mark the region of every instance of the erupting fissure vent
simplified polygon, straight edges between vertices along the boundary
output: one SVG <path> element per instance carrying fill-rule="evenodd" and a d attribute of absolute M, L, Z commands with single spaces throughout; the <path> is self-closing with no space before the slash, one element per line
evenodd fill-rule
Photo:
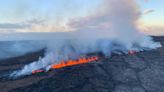
<path fill-rule="evenodd" d="M 50 69 L 58 69 L 70 66 L 73 66 L 87 63 L 99 60 L 99 57 L 97 56 L 92 56 L 94 57 L 84 58 L 80 58 L 76 60 L 69 60 L 65 62 L 66 61 L 61 61 L 61 63 L 51 65 Z M 40 70 L 36 70 L 32 71 L 32 74 L 35 74 L 45 72 L 45 70 L 43 69 L 38 69 Z"/>
<path fill-rule="evenodd" d="M 52 69 L 58 69 L 66 67 L 78 65 L 87 63 L 95 61 L 97 61 L 101 58 L 98 56 L 91 56 L 93 57 L 84 58 L 80 58 L 76 60 L 70 60 L 64 61 L 63 59 L 60 63 L 56 64 L 52 64 L 50 67 L 50 71 Z M 34 70 L 33 69 L 32 74 L 43 73 L 41 72 L 46 72 L 46 70 L 44 69 L 37 69 L 39 70 Z M 127 54 L 132 55 L 137 53 L 137 52 L 133 50 L 131 50 L 127 52 L 129 53 Z"/>

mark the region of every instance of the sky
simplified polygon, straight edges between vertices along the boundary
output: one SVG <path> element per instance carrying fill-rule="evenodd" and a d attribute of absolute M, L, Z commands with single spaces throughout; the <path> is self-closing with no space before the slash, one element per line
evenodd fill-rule
<path fill-rule="evenodd" d="M 1 0 L 0 3 L 0 28 L 4 33 L 6 30 L 6 29 L 12 32 L 14 32 L 12 30 L 16 29 L 27 28 L 31 26 L 30 24 L 36 24 L 46 20 L 60 21 L 64 22 L 69 20 L 72 18 L 87 16 L 88 13 L 92 13 L 92 11 L 98 9 L 100 4 L 102 3 L 102 0 Z M 164 27 L 164 10 L 163 12 L 164 6 L 164 0 L 137 0 L 138 6 L 139 4 L 140 9 L 143 13 L 146 12 L 150 12 L 150 13 L 143 15 L 141 19 L 144 23 L 144 24 L 149 25 L 155 26 L 159 25 Z"/>
<path fill-rule="evenodd" d="M 91 9 L 93 9 L 97 7 L 97 5 L 101 3 L 101 0 L 95 0 L 91 1 L 85 0 L 2 0 L 4 1 L 0 1 L 0 21 L 1 23 L 10 22 L 16 22 L 28 20 L 36 18 L 45 18 L 55 17 L 56 19 L 64 16 L 65 18 L 77 16 L 83 16 Z"/>
<path fill-rule="evenodd" d="M 156 25 L 164 25 L 164 9 L 163 11 L 164 7 L 164 0 L 147 0 L 147 2 L 144 2 L 144 0 L 138 0 L 138 2 L 142 11 L 150 9 L 154 11 L 150 14 L 146 15 L 142 18 L 147 24 Z"/>

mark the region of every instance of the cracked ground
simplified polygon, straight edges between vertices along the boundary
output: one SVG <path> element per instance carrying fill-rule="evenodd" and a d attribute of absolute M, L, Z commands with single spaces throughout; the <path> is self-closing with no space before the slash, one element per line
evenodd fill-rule
<path fill-rule="evenodd" d="M 3 76 L 7 73 L 17 69 L 20 69 L 22 66 L 31 62 L 38 59 L 38 57 L 43 55 L 43 51 L 30 54 L 20 57 L 10 59 L 1 61 L 0 64 L 0 92 L 164 92 L 164 47 L 162 47 L 155 50 L 146 51 L 137 53 L 133 55 L 125 55 L 113 56 L 110 58 L 102 59 L 97 62 L 94 62 L 86 64 L 59 69 L 50 71 L 50 72 L 39 74 L 28 76 L 16 79 L 9 79 Z M 159 41 L 164 42 L 164 37 L 157 37 L 155 40 Z"/>

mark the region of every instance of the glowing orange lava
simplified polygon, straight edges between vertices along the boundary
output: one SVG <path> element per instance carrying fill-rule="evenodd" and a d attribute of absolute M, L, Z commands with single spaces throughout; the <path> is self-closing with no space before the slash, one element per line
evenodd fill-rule
<path fill-rule="evenodd" d="M 43 70 L 39 69 L 41 70 L 36 70 L 32 71 L 32 74 L 35 74 L 44 72 L 44 70 Z"/>
<path fill-rule="evenodd" d="M 131 50 L 127 53 L 131 55 L 132 55 L 136 53 L 136 51 L 132 50 Z"/>
<path fill-rule="evenodd" d="M 51 68 L 53 69 L 57 69 L 65 67 L 77 65 L 91 62 L 98 60 L 99 58 L 95 56 L 96 57 L 84 58 L 80 58 L 77 60 L 68 60 L 67 62 L 61 61 L 61 63 L 52 65 Z"/>
<path fill-rule="evenodd" d="M 58 64 L 54 64 L 50 66 L 52 67 L 49 69 L 58 69 L 70 66 L 78 65 L 87 63 L 91 62 L 96 61 L 100 58 L 96 56 L 93 57 L 85 58 L 80 58 L 77 60 L 69 60 L 65 62 L 66 61 L 60 61 L 62 62 Z M 45 70 L 43 69 L 38 69 L 40 70 L 36 70 L 32 71 L 32 74 L 35 74 L 45 72 Z"/>

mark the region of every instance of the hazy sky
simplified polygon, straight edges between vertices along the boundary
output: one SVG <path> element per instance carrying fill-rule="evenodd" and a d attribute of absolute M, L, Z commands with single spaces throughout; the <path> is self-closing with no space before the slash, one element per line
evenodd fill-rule
<path fill-rule="evenodd" d="M 12 22 L 28 20 L 35 18 L 48 18 L 53 17 L 53 19 L 57 19 L 63 17 L 65 18 L 77 16 L 84 16 L 88 11 L 92 10 L 98 6 L 101 2 L 101 0 L 2 0 L 4 1 L 0 1 L 0 22 Z"/>
<path fill-rule="evenodd" d="M 85 16 L 89 13 L 99 8 L 98 6 L 101 4 L 102 0 L 1 0 L 0 3 L 0 29 L 9 27 L 10 30 L 16 26 L 16 28 L 21 28 L 21 25 L 12 25 L 11 23 L 21 23 L 26 21 L 35 22 L 42 20 L 46 20 L 44 19 L 46 18 L 50 20 L 52 19 L 57 21 L 62 20 L 67 20 L 67 19 L 81 16 Z M 149 11 L 152 13 L 143 16 L 142 20 L 147 24 L 150 25 L 164 25 L 161 23 L 164 23 L 164 0 L 137 0 L 137 2 L 139 5 L 141 9 L 141 11 Z M 36 19 L 38 21 L 30 21 Z M 27 27 L 30 25 L 24 25 Z M 6 25 L 7 23 L 7 27 Z"/>
<path fill-rule="evenodd" d="M 156 25 L 164 25 L 164 0 L 146 0 L 149 2 L 145 3 L 144 0 L 138 0 L 138 2 L 142 11 L 149 9 L 151 9 L 155 11 L 153 12 L 152 13 L 147 15 L 143 17 L 143 20 L 147 22 L 148 23 Z"/>

